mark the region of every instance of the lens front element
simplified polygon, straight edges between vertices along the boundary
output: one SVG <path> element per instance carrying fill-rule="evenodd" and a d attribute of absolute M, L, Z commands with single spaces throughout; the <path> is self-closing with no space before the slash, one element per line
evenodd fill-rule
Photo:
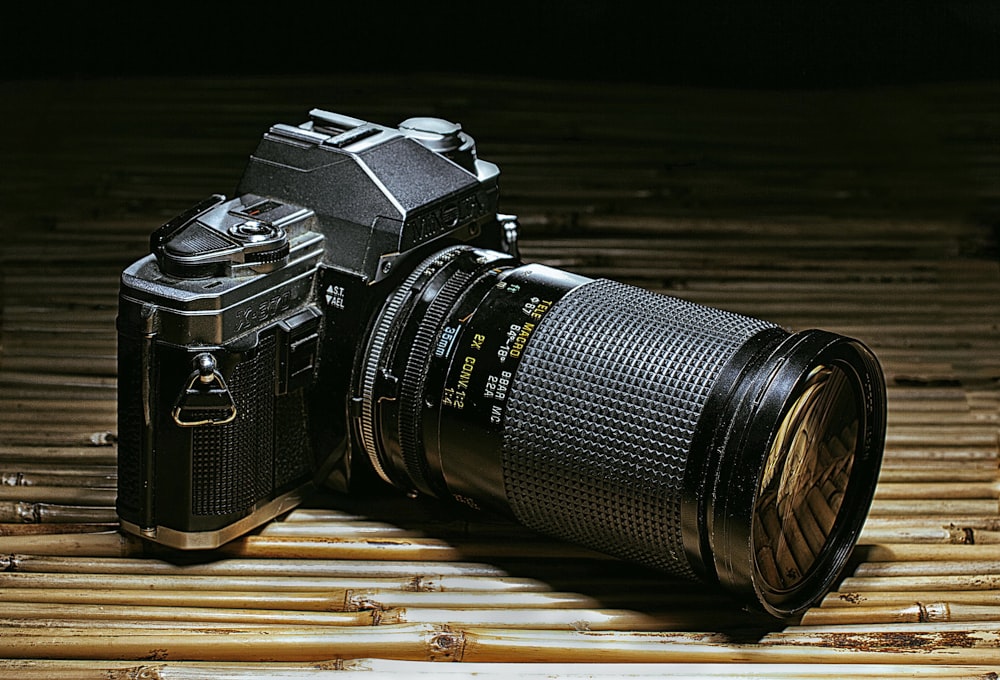
<path fill-rule="evenodd" d="M 858 400 L 844 371 L 836 366 L 818 365 L 808 375 L 800 392 L 782 422 L 763 469 L 753 520 L 752 539 L 758 568 L 769 586 L 777 590 L 786 590 L 794 587 L 808 574 L 825 547 L 840 510 L 858 446 L 859 419 Z"/>
<path fill-rule="evenodd" d="M 792 334 L 745 365 L 740 379 L 716 417 L 723 425 L 710 446 L 718 452 L 714 483 L 702 496 L 710 527 L 705 535 L 710 547 L 701 554 L 722 585 L 759 603 L 770 613 L 783 617 L 796 616 L 825 593 L 844 567 L 865 521 L 877 481 L 885 437 L 885 381 L 874 355 L 861 342 L 819 329 Z"/>

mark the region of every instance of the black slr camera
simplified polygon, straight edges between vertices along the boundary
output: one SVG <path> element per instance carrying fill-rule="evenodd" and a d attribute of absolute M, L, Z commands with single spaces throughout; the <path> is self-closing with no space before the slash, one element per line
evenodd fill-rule
<path fill-rule="evenodd" d="M 349 491 L 353 471 L 367 465 L 394 487 L 508 514 L 530 527 L 679 575 L 716 583 L 775 616 L 795 614 L 824 594 L 854 545 L 874 493 L 885 432 L 885 382 L 873 353 L 856 340 L 816 329 L 792 334 L 772 324 L 617 283 L 518 261 L 516 220 L 498 213 L 498 167 L 477 158 L 474 142 L 457 124 L 434 118 L 411 118 L 394 129 L 316 109 L 302 126 L 274 125 L 260 140 L 232 200 L 215 195 L 160 227 L 151 237 L 150 253 L 123 271 L 119 303 L 119 516 L 126 531 L 178 549 L 213 548 L 292 508 L 318 483 Z"/>

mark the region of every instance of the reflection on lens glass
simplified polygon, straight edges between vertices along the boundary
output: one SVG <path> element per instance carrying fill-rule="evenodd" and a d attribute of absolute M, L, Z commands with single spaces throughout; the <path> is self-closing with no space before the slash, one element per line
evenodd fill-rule
<path fill-rule="evenodd" d="M 770 587 L 779 590 L 791 589 L 807 575 L 821 553 L 833 528 L 846 488 L 857 448 L 860 415 L 856 396 L 846 374 L 839 367 L 819 365 L 810 372 L 803 384 L 802 391 L 787 412 L 770 451 L 760 483 L 753 522 L 752 537 L 758 567 Z"/>

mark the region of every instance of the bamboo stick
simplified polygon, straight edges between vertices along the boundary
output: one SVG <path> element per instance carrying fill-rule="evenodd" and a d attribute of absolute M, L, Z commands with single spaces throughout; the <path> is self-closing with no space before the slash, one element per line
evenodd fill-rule
<path fill-rule="evenodd" d="M 318 520 L 294 521 L 272 521 L 254 533 L 259 536 L 266 537 L 298 539 L 369 537 L 461 539 L 487 539 L 523 543 L 541 541 L 539 534 L 512 522 L 483 522 L 428 519 L 412 517 L 408 519 L 401 518 L 401 522 L 413 527 L 409 529 L 385 522 L 343 518 L 334 521 Z"/>
<path fill-rule="evenodd" d="M 217 552 L 221 555 L 236 557 L 356 559 L 387 559 L 450 560 L 470 556 L 482 557 L 513 556 L 524 558 L 556 556 L 563 557 L 575 556 L 593 558 L 601 555 L 583 548 L 560 545 L 553 546 L 552 542 L 510 543 L 501 544 L 464 542 L 455 544 L 432 538 L 397 539 L 391 538 L 366 539 L 310 538 L 258 536 L 247 536 L 220 547 Z"/>
<path fill-rule="evenodd" d="M 109 394 L 105 399 L 96 399 L 91 395 L 77 399 L 56 398 L 56 395 L 45 394 L 43 398 L 29 398 L 12 396 L 7 394 L 6 390 L 0 387 L 0 411 L 9 415 L 12 419 L 20 419 L 25 413 L 36 413 L 48 415 L 51 421 L 53 414 L 85 414 L 100 415 L 113 422 L 115 418 L 117 404 L 113 394 Z M 36 345 L 38 341 L 33 341 L 31 345 Z M 101 345 L 105 345 L 106 341 L 101 341 Z M 65 343 L 64 339 L 58 342 Z M 11 344 L 7 344 L 8 350 Z"/>
<path fill-rule="evenodd" d="M 948 562 L 967 560 L 992 561 L 1000 559 L 1000 546 L 995 544 L 989 545 L 949 545 L 897 544 L 872 544 L 859 547 L 856 552 L 866 561 L 873 562 L 939 561 Z"/>
<path fill-rule="evenodd" d="M 345 509 L 315 508 L 297 508 L 268 527 L 275 525 L 277 530 L 308 531 L 313 528 L 319 531 L 337 531 L 338 527 L 367 522 L 370 526 L 398 530 L 398 524 L 411 525 L 418 521 L 421 528 L 433 527 L 434 533 L 447 533 L 453 535 L 516 534 L 538 538 L 539 534 L 510 519 L 460 510 L 457 517 L 454 509 L 437 502 L 424 503 L 393 495 L 363 500 L 355 496 L 330 495 L 329 501 Z"/>
<path fill-rule="evenodd" d="M 54 426 L 54 414 L 59 412 L 59 421 L 55 426 L 61 429 L 71 426 L 75 429 L 97 429 L 114 430 L 116 418 L 113 413 L 102 413 L 90 411 L 81 411 L 61 412 L 20 408 L 16 413 L 16 417 L 11 418 L 6 422 L 0 421 L 0 430 L 25 430 L 49 428 Z"/>
<path fill-rule="evenodd" d="M 898 528 L 923 527 L 927 526 L 945 528 L 966 527 L 991 531 L 1000 531 L 1000 514 L 992 513 L 973 515 L 956 515 L 944 517 L 937 513 L 930 512 L 920 515 L 908 515 L 893 517 L 868 517 L 864 526 L 883 529 Z"/>
<path fill-rule="evenodd" d="M 358 575 L 351 577 L 297 576 L 287 573 L 275 576 L 257 575 L 198 575 L 178 570 L 174 573 L 160 573 L 149 575 L 118 573 L 110 580 L 107 573 L 45 573 L 12 571 L 0 572 L 0 589 L 24 588 L 73 589 L 91 592 L 108 589 L 155 591 L 264 591 L 274 593 L 283 591 L 296 592 L 399 591 L 418 592 L 536 593 L 551 590 L 544 582 L 529 578 L 446 575 L 434 577 L 422 576 L 415 568 L 410 574 L 394 577 L 365 577 Z M 252 571 L 255 565 L 249 565 L 248 571 Z"/>
<path fill-rule="evenodd" d="M 284 523 L 307 522 L 319 521 L 332 523 L 338 521 L 363 521 L 372 519 L 363 514 L 358 514 L 339 509 L 325 508 L 316 508 L 300 507 L 294 509 L 283 517 L 281 521 Z"/>
<path fill-rule="evenodd" d="M 608 561 L 614 558 L 581 547 L 541 540 L 515 543 L 463 542 L 454 544 L 431 538 L 357 538 L 317 537 L 309 538 L 260 536 L 248 535 L 233 541 L 212 552 L 213 556 L 287 559 L 410 560 L 448 561 L 470 556 L 482 557 L 515 556 L 521 559 L 556 557 L 563 559 L 580 558 Z M 24 540 L 16 536 L 0 537 L 0 554 L 27 553 L 38 555 L 57 555 L 103 557 L 124 557 L 161 552 L 159 547 L 144 543 L 138 538 L 115 533 L 95 533 L 78 535 L 53 535 Z"/>
<path fill-rule="evenodd" d="M 887 424 L 889 428 L 897 429 L 905 427 L 920 427 L 925 426 L 929 418 L 933 417 L 937 423 L 947 423 L 951 425 L 967 425 L 971 427 L 979 427 L 994 420 L 987 414 L 969 412 L 960 415 L 953 412 L 910 411 L 901 407 L 897 407 L 889 411 L 887 418 Z M 982 373 L 990 372 L 988 368 L 983 368 Z"/>
<path fill-rule="evenodd" d="M 115 375 L 116 363 L 114 356 L 69 356 L 65 357 L 55 356 L 19 356 L 6 354 L 4 358 L 4 369 L 17 372 L 30 373 L 54 373 L 68 376 L 75 375 L 91 375 L 100 376 Z"/>
<path fill-rule="evenodd" d="M 53 400 L 104 403 L 110 405 L 116 405 L 116 383 L 102 382 L 98 384 L 91 383 L 86 379 L 77 379 L 68 384 L 57 382 L 47 378 L 39 381 L 29 382 L 26 377 L 9 374 L 0 367 L 0 395 L 3 399 L 17 401 L 36 402 L 40 400 Z M 113 340 L 109 337 L 108 342 L 112 344 Z M 67 342 L 64 337 L 60 342 Z"/>
<path fill-rule="evenodd" d="M 114 479 L 117 475 L 117 468 L 113 465 L 73 465 L 31 462 L 25 462 L 5 463 L 0 460 L 0 473 L 5 478 L 12 478 L 12 484 L 25 484 L 40 476 L 51 476 L 55 478 L 71 478 L 85 480 L 92 478 L 110 478 L 113 486 Z"/>
<path fill-rule="evenodd" d="M 194 635 L 222 629 L 228 632 L 263 632 L 273 631 L 314 633 L 329 630 L 329 624 L 280 625 L 272 622 L 251 622 L 243 621 L 224 623 L 213 621 L 208 622 L 174 621 L 167 618 L 157 619 L 117 619 L 107 620 L 83 615 L 71 616 L 55 613 L 52 619 L 43 616 L 26 618 L 15 612 L 15 616 L 7 617 L 0 616 L 0 636 L 6 631 L 12 634 L 45 636 L 47 631 L 55 631 L 64 635 L 95 634 L 119 635 L 144 634 L 153 631 L 163 631 L 180 635 L 185 634 Z"/>
<path fill-rule="evenodd" d="M 381 659 L 356 659 L 351 660 L 309 663 L 269 663 L 235 662 L 221 663 L 161 661 L 157 662 L 26 660 L 0 660 L 0 680 L 49 680 L 53 677 L 71 677 L 77 680 L 106 680 L 110 678 L 155 678 L 159 680 L 202 680 L 209 677 L 221 680 L 258 680 L 264 676 L 278 680 L 387 680 L 400 677 L 444 676 L 451 679 L 550 678 L 556 677 L 574 680 L 613 678 L 679 677 L 718 680 L 734 677 L 733 666 L 728 664 L 640 663 L 549 664 L 545 663 L 478 663 L 444 664 L 420 661 L 397 661 Z M 994 671 L 988 666 L 857 664 L 741 664 L 738 677 L 745 679 L 815 680 L 917 678 L 957 680 L 987 680 Z"/>
<path fill-rule="evenodd" d="M 455 655 L 455 635 L 442 632 L 437 627 L 422 625 L 408 625 L 393 627 L 343 627 L 334 632 L 286 635 L 262 633 L 229 634 L 216 632 L 199 634 L 107 635 L 94 634 L 64 635 L 41 639 L 36 635 L 0 634 L 0 658 L 34 658 L 40 650 L 49 659 L 98 659 L 252 661 L 315 661 L 336 658 L 382 657 L 418 660 L 452 659 Z"/>
<path fill-rule="evenodd" d="M 991 646 L 967 646 L 976 637 L 965 635 L 962 646 L 953 646 L 954 635 L 926 633 L 902 647 L 897 636 L 872 633 L 867 637 L 852 634 L 805 632 L 783 637 L 782 644 L 737 644 L 713 641 L 710 637 L 694 640 L 688 634 L 556 631 L 552 630 L 466 629 L 459 631 L 433 626 L 410 624 L 370 628 L 337 628 L 328 633 L 214 633 L 98 635 L 88 631 L 47 637 L 32 633 L 0 634 L 0 658 L 33 658 L 41 648 L 50 659 L 154 659 L 224 661 L 312 661 L 373 656 L 386 659 L 488 662 L 609 663 L 767 663 L 908 664 L 918 657 L 922 663 L 991 665 L 997 663 L 1000 651 Z"/>
<path fill-rule="evenodd" d="M 552 586 L 538 579 L 526 578 L 445 575 L 436 576 L 416 567 L 395 577 L 364 577 L 361 569 L 351 572 L 336 563 L 336 571 L 353 574 L 339 577 L 280 575 L 193 575 L 182 570 L 145 575 L 136 575 L 118 572 L 112 581 L 107 577 L 112 570 L 96 564 L 93 573 L 60 573 L 23 571 L 18 556 L 0 560 L 0 568 L 7 568 L 6 573 L 0 573 L 0 588 L 52 588 L 85 590 L 97 597 L 102 589 L 143 590 L 309 592 L 355 591 L 361 593 L 380 590 L 404 591 L 413 593 L 434 592 L 476 592 L 488 601 L 487 593 L 553 592 Z M 625 575 L 603 577 L 599 575 L 558 581 L 558 588 L 565 591 L 568 585 L 575 592 L 597 592 L 605 606 L 677 609 L 733 609 L 730 597 L 708 588 L 692 588 L 689 582 L 675 584 L 658 580 L 646 582 L 637 581 Z"/>
<path fill-rule="evenodd" d="M 947 575 L 913 576 L 848 577 L 842 580 L 839 587 L 844 590 L 858 592 L 872 590 L 903 591 L 990 590 L 1000 589 L 1000 574 L 945 574 Z"/>
<path fill-rule="evenodd" d="M 551 677 L 555 675 L 568 678 L 633 677 L 676 677 L 733 678 L 732 665 L 694 664 L 582 664 L 578 663 L 554 664 L 497 663 L 493 664 L 472 663 L 431 665 L 425 662 L 411 662 L 376 659 L 343 661 L 338 672 L 368 672 L 403 675 L 424 673 L 441 674 L 447 677 L 513 677 Z M 995 671 L 989 667 L 949 666 L 930 667 L 915 665 L 811 664 L 807 666 L 783 664 L 743 664 L 739 670 L 740 678 L 828 678 L 949 677 L 986 679 Z"/>
<path fill-rule="evenodd" d="M 996 499 L 983 500 L 977 499 L 970 500 L 966 499 L 954 500 L 937 498 L 935 502 L 935 507 L 943 517 L 952 514 L 979 514 L 996 513 L 1000 508 Z M 875 499 L 868 514 L 875 516 L 921 515 L 927 512 L 927 500 L 893 500 Z"/>
<path fill-rule="evenodd" d="M 0 522 L 10 523 L 53 524 L 114 524 L 116 529 L 118 524 L 118 518 L 114 508 L 110 506 L 105 507 L 95 506 L 70 506 L 47 503 L 21 502 L 0 501 Z M 92 528 L 88 531 L 98 531 L 102 530 Z"/>
<path fill-rule="evenodd" d="M 15 426 L 11 427 L 0 425 L 0 441 L 3 445 L 17 448 L 30 447 L 46 447 L 73 448 L 91 446 L 107 446 L 113 443 L 115 439 L 114 433 L 109 430 L 93 430 L 68 426 L 64 428 L 52 428 L 51 430 L 26 432 Z"/>
<path fill-rule="evenodd" d="M 863 544 L 897 543 L 960 544 L 1000 544 L 1000 532 L 978 529 L 966 526 L 884 526 L 871 523 L 865 526 L 858 540 Z M 938 517 L 939 522 L 948 517 Z"/>
<path fill-rule="evenodd" d="M 887 483 L 932 482 L 995 482 L 998 472 L 995 465 L 991 464 L 972 467 L 957 467 L 953 465 L 910 467 L 904 467 L 897 465 L 886 465 L 882 467 L 879 479 L 880 484 Z"/>
<path fill-rule="evenodd" d="M 0 523 L 0 536 L 19 536 L 47 534 L 84 533 L 98 531 L 105 531 L 114 530 L 117 526 L 117 522 L 106 521 L 102 522 L 91 521 L 74 524 L 70 523 L 47 524 L 37 523 Z"/>
<path fill-rule="evenodd" d="M 116 473 L 109 474 L 99 470 L 92 472 L 84 470 L 76 470 L 52 473 L 24 471 L 0 471 L 0 485 L 15 487 L 84 487 L 92 489 L 99 488 L 116 489 Z"/>
<path fill-rule="evenodd" d="M 27 619 L 77 619 L 110 622 L 112 627 L 124 622 L 141 628 L 145 621 L 173 622 L 178 628 L 176 635 L 197 633 L 198 627 L 239 626 L 243 624 L 264 624 L 300 628 L 310 626 L 384 626 L 391 627 L 406 624 L 439 624 L 451 627 L 463 626 L 541 630 L 643 630 L 685 626 L 698 618 L 697 614 L 662 618 L 624 610 L 534 607 L 527 610 L 515 608 L 484 609 L 417 607 L 382 608 L 376 603 L 349 611 L 308 609 L 246 608 L 247 604 L 259 604 L 263 599 L 249 597 L 240 600 L 233 598 L 232 607 L 224 607 L 222 598 L 213 602 L 206 598 L 190 598 L 189 605 L 175 600 L 173 604 L 120 604 L 97 601 L 91 604 L 57 602 L 5 601 L 3 616 L 8 620 Z M 43 627 L 0 630 L 0 638 L 11 636 L 48 637 Z M 281 633 L 270 627 L 265 633 Z M 304 599 L 308 604 L 315 603 L 313 598 Z M 139 601 L 134 590 L 132 600 Z"/>
<path fill-rule="evenodd" d="M 18 502 L 94 506 L 114 506 L 117 493 L 116 488 L 99 488 L 50 486 L 46 487 L 36 486 L 0 486 L 0 502 Z"/>
<path fill-rule="evenodd" d="M 272 522 L 256 531 L 256 535 L 268 537 L 306 538 L 329 537 L 335 536 L 339 538 L 363 537 L 426 538 L 428 534 L 424 531 L 412 530 L 380 523 L 359 521 L 351 522 L 344 521 L 333 525 L 321 525 L 308 522 L 297 522 L 293 523 L 279 522 Z"/>
<path fill-rule="evenodd" d="M 934 482 L 898 482 L 892 483 L 880 482 L 876 489 L 875 498 L 882 500 L 911 499 L 996 499 L 1000 490 L 1000 482 L 992 481 L 986 482 L 974 482 L 966 481 L 962 483 Z"/>
<path fill-rule="evenodd" d="M 321 592 L 284 589 L 279 591 L 211 590 L 151 590 L 112 588 L 92 589 L 38 587 L 0 588 L 0 601 L 7 603 L 20 602 L 152 606 L 195 608 L 215 607 L 249 609 L 275 609 L 348 612 L 369 609 L 381 610 L 407 608 L 448 609 L 574 609 L 595 608 L 601 605 L 592 598 L 580 594 L 549 592 L 499 591 L 478 592 L 474 591 L 408 591 L 379 588 L 357 589 L 332 589 Z"/>
<path fill-rule="evenodd" d="M 996 463 L 998 459 L 997 447 L 995 443 L 984 441 L 975 446 L 951 446 L 928 441 L 916 441 L 914 445 L 905 445 L 893 442 L 887 442 L 883 464 L 906 464 L 925 465 L 930 463 L 939 464 L 946 462 L 963 463 Z"/>
<path fill-rule="evenodd" d="M 334 601 L 361 602 L 376 602 L 384 606 L 408 606 L 419 607 L 446 606 L 468 608 L 518 606 L 510 593 L 549 593 L 541 597 L 540 605 L 556 607 L 560 600 L 578 600 L 588 606 L 598 606 L 592 595 L 565 594 L 567 585 L 572 587 L 571 593 L 595 593 L 602 607 L 633 609 L 676 617 L 679 612 L 696 612 L 709 614 L 714 617 L 724 612 L 732 619 L 735 615 L 733 600 L 721 593 L 685 582 L 679 588 L 659 581 L 640 583 L 624 576 L 594 577 L 580 581 L 558 581 L 562 594 L 537 579 L 444 576 L 440 578 L 421 576 L 419 570 L 396 578 L 337 578 L 281 576 L 198 576 L 181 573 L 141 576 L 121 574 L 110 582 L 105 574 L 79 574 L 19 572 L 16 557 L 7 568 L 15 570 L 0 574 L 0 588 L 33 589 L 66 589 L 83 592 L 94 602 L 101 601 L 103 592 L 110 589 L 134 591 L 184 591 L 193 597 L 203 591 L 273 593 L 277 602 L 284 592 L 303 597 L 305 593 L 338 594 Z M 415 593 L 449 593 L 434 602 Z M 9 599 L 27 600 L 32 594 L 17 594 Z M 402 591 L 403 595 L 384 591 Z M 70 598 L 84 596 L 71 594 Z"/>
<path fill-rule="evenodd" d="M 857 577 L 908 576 L 942 576 L 954 574 L 972 575 L 989 574 L 1000 574 L 1000 561 L 984 560 L 965 560 L 952 562 L 926 561 L 912 561 L 895 563 L 887 562 L 868 562 L 860 564 L 855 568 L 853 576 Z"/>
<path fill-rule="evenodd" d="M 204 590 L 192 591 L 164 590 L 148 591 L 104 588 L 100 591 L 36 588 L 0 589 L 0 601 L 9 603 L 92 604 L 122 606 L 159 606 L 185 608 L 215 608 L 270 609 L 309 611 L 359 611 L 358 606 L 352 606 L 352 593 L 341 590 L 330 593 L 284 591 L 280 592 L 236 591 L 210 591 Z"/>
<path fill-rule="evenodd" d="M 262 528 L 260 532 L 269 531 L 279 534 L 283 533 L 289 535 L 307 535 L 310 531 L 317 534 L 329 532 L 362 533 L 379 534 L 396 534 L 409 530 L 386 522 L 372 520 L 362 516 L 345 516 L 330 520 L 306 519 L 296 519 L 286 516 L 269 523 Z M 421 528 L 427 523 L 421 522 Z"/>
<path fill-rule="evenodd" d="M 516 608 L 468 609 L 458 606 L 381 608 L 376 606 L 350 611 L 318 609 L 315 595 L 300 605 L 290 597 L 286 603 L 294 608 L 281 608 L 279 601 L 260 598 L 233 598 L 228 602 L 193 599 L 185 603 L 156 604 L 155 598 L 149 598 L 150 604 L 99 600 L 90 605 L 61 602 L 29 602 L 15 599 L 6 603 L 5 619 L 11 623 L 10 630 L 22 634 L 36 633 L 44 636 L 46 627 L 64 628 L 76 621 L 101 621 L 105 626 L 82 625 L 93 634 L 123 634 L 109 629 L 124 628 L 130 633 L 144 632 L 150 622 L 160 623 L 159 630 L 171 631 L 169 622 L 178 627 L 177 633 L 196 632 L 206 626 L 225 626 L 229 631 L 249 624 L 274 633 L 275 627 L 290 626 L 303 629 L 312 626 L 380 626 L 419 623 L 528 630 L 647 630 L 684 629 L 693 625 L 706 624 L 714 614 L 680 613 L 673 615 L 651 615 L 616 609 L 545 608 L 537 607 L 526 610 Z M 45 621 L 22 631 L 21 622 Z"/>
<path fill-rule="evenodd" d="M 820 607 L 824 609 L 831 608 L 877 607 L 886 606 L 902 606 L 920 603 L 939 603 L 996 607 L 1000 606 L 1000 591 L 992 590 L 931 590 L 921 591 L 905 590 L 901 591 L 877 590 L 855 591 L 842 589 L 827 594 L 822 600 Z"/>
<path fill-rule="evenodd" d="M 105 557 L 140 555 L 145 551 L 140 539 L 127 536 L 118 532 L 99 532 L 84 534 L 59 534 L 35 537 L 8 536 L 0 538 L 0 554 L 28 553 L 38 555 L 71 555 Z"/>
<path fill-rule="evenodd" d="M 1000 622 L 992 622 L 986 621 L 971 627 L 967 622 L 901 622 L 897 624 L 872 626 L 865 624 L 848 624 L 808 626 L 790 625 L 780 630 L 765 633 L 758 640 L 764 643 L 785 640 L 796 643 L 806 640 L 824 639 L 830 642 L 839 641 L 843 642 L 867 633 L 887 640 L 894 633 L 906 638 L 912 636 L 919 642 L 927 642 L 935 638 L 971 648 L 982 647 L 996 647 L 997 636 L 1000 635 Z"/>
<path fill-rule="evenodd" d="M 81 388 L 89 394 L 115 390 L 118 382 L 115 377 L 89 375 L 85 376 L 69 375 L 49 375 L 44 373 L 12 371 L 5 366 L 0 366 L 0 383 L 7 385 L 36 388 L 63 389 L 68 388 L 72 389 Z"/>
<path fill-rule="evenodd" d="M 108 583 L 121 588 L 212 590 L 290 590 L 311 591 L 338 588 L 389 588 L 413 591 L 549 591 L 553 587 L 537 578 L 549 578 L 535 569 L 533 578 L 509 578 L 497 567 L 464 563 L 436 562 L 432 563 L 330 561 L 230 560 L 187 565 L 177 565 L 153 559 L 75 558 L 14 555 L 0 560 L 0 567 L 8 571 L 0 576 L 4 587 L 47 587 L 96 588 Z M 634 579 L 630 571 L 583 571 L 567 576 L 562 568 L 554 566 L 554 581 L 561 590 L 598 593 L 606 606 L 649 609 L 656 606 L 667 612 L 685 609 L 733 610 L 730 598 L 706 588 L 692 588 L 690 582 L 665 579 L 656 574 L 639 573 Z M 118 575 L 110 582 L 108 575 Z"/>
<path fill-rule="evenodd" d="M 979 432 L 967 426 L 963 427 L 928 427 L 916 432 L 897 429 L 887 433 L 886 442 L 887 454 L 892 456 L 894 447 L 902 446 L 907 447 L 915 445 L 921 447 L 978 448 L 987 455 L 991 453 L 996 456 L 996 436 L 995 427 L 987 424 L 980 427 Z"/>
<path fill-rule="evenodd" d="M 735 644 L 703 641 L 695 644 L 671 641 L 670 634 L 633 632 L 627 633 L 569 633 L 553 631 L 507 631 L 465 630 L 460 641 L 463 661 L 501 662 L 514 658 L 524 661 L 630 662 L 765 663 L 907 663 L 919 658 L 922 663 L 996 664 L 1000 651 L 992 646 L 954 646 L 955 636 L 929 633 L 901 644 L 898 636 L 891 632 L 870 632 L 868 636 L 833 633 L 805 633 L 794 637 L 782 636 L 779 644 Z M 968 645 L 974 638 L 966 635 L 961 642 Z"/>
<path fill-rule="evenodd" d="M 812 608 L 805 613 L 801 620 L 801 626 L 854 624 L 913 623 L 939 622 L 976 622 L 976 623 L 1000 621 L 1000 605 L 970 604 L 922 599 L 920 602 L 913 602 L 906 604 L 877 606 L 875 605 L 846 608 Z"/>
<path fill-rule="evenodd" d="M 61 437 L 69 441 L 78 440 L 80 444 L 99 444 L 103 441 L 110 443 L 114 442 L 114 420 L 109 418 L 100 419 L 96 422 L 79 422 L 74 419 L 61 418 L 57 419 L 50 418 L 42 428 L 27 422 L 11 419 L 0 420 L 0 436 L 5 443 L 18 444 L 26 441 L 32 445 L 47 445 L 52 438 Z"/>
<path fill-rule="evenodd" d="M 449 578 L 506 578 L 510 575 L 498 566 L 466 562 L 414 561 L 404 560 L 375 562 L 366 560 L 239 559 L 197 560 L 188 563 L 141 557 L 80 557 L 57 553 L 51 556 L 37 555 L 11 554 L 6 567 L 8 571 L 37 573 L 100 574 L 118 575 L 123 574 L 151 575 L 164 574 L 187 576 L 219 576 L 288 578 L 391 578 L 433 582 Z"/>
<path fill-rule="evenodd" d="M 116 462 L 116 453 L 108 441 L 102 446 L 64 447 L 23 446 L 16 446 L 6 442 L 0 441 L 0 460 L 6 464 L 25 461 L 37 463 L 72 465 L 83 465 L 114 466 Z"/>
<path fill-rule="evenodd" d="M 193 633 L 198 632 L 198 628 L 223 625 L 258 624 L 300 626 L 373 626 L 381 617 L 383 613 L 372 611 L 332 611 L 253 609 L 242 608 L 147 605 L 83 604 L 55 602 L 13 602 L 4 602 L 2 616 L 7 620 L 59 619 L 81 619 L 91 621 L 102 621 L 112 628 L 124 622 L 141 626 L 144 621 L 171 622 L 177 629 Z M 30 634 L 18 628 L 0 630 L 0 638 Z"/>

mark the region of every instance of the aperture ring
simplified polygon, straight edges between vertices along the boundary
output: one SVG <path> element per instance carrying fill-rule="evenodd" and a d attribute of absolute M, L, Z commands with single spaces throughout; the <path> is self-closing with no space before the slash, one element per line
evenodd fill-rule
<path fill-rule="evenodd" d="M 448 315 L 476 272 L 459 269 L 450 276 L 422 313 L 415 306 L 407 323 L 411 322 L 414 315 L 419 313 L 416 330 L 410 339 L 400 386 L 400 401 L 398 430 L 399 442 L 406 470 L 417 489 L 435 496 L 446 496 L 447 492 L 442 483 L 435 483 L 429 467 L 422 440 L 421 432 L 424 407 L 424 392 L 433 347 Z"/>
<path fill-rule="evenodd" d="M 399 331 L 397 320 L 405 306 L 412 302 L 420 278 L 432 274 L 435 264 L 439 266 L 457 255 L 464 248 L 456 246 L 436 253 L 420 263 L 397 290 L 391 295 L 380 313 L 370 337 L 363 362 L 363 370 L 360 387 L 361 411 L 358 427 L 363 446 L 377 474 L 387 483 L 400 487 L 407 487 L 403 480 L 395 478 L 390 472 L 389 462 L 382 451 L 377 434 L 378 401 L 377 384 L 387 361 L 392 358 L 392 346 Z"/>

